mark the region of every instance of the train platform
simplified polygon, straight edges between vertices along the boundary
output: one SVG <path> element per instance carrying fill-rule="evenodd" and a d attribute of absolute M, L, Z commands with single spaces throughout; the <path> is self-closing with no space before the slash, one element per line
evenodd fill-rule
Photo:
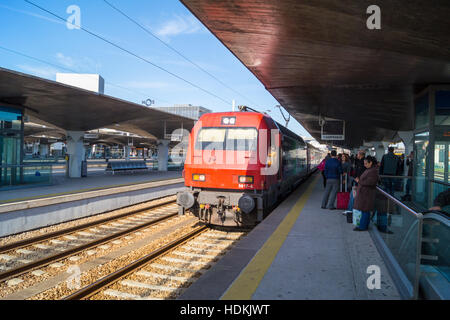
<path fill-rule="evenodd" d="M 387 268 L 374 243 L 369 232 L 353 232 L 353 225 L 348 223 L 341 210 L 326 210 L 320 208 L 323 187 L 319 175 L 315 174 L 306 181 L 284 201 L 261 223 L 256 227 L 215 265 L 188 289 L 180 298 L 187 300 L 197 299 L 204 300 L 215 299 L 236 300 L 297 300 L 330 300 L 400 299 L 400 295 L 389 273 Z M 380 288 L 373 288 L 373 278 L 369 279 L 373 273 L 373 266 L 380 267 Z"/>
<path fill-rule="evenodd" d="M 89 174 L 87 177 L 79 178 L 53 177 L 53 185 L 41 186 L 31 186 L 26 188 L 22 188 L 6 190 L 0 192 L 0 204 L 24 201 L 34 199 L 51 197 L 61 195 L 75 194 L 88 191 L 106 189 L 161 180 L 178 179 L 182 177 L 181 171 L 149 171 L 144 173 L 122 174 L 113 175 L 109 174 Z"/>
<path fill-rule="evenodd" d="M 35 229 L 97 214 L 175 194 L 184 188 L 184 180 L 181 171 L 150 171 L 145 173 L 110 175 L 91 175 L 87 177 L 74 179 L 63 178 L 57 179 L 53 185 L 11 190 L 0 191 L 0 237 L 6 236 Z"/>

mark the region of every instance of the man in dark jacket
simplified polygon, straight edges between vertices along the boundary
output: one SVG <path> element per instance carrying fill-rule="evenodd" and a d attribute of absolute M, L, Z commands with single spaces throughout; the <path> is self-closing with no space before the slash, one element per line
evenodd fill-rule
<path fill-rule="evenodd" d="M 383 156 L 381 162 L 379 171 L 381 175 L 390 176 L 394 176 L 399 174 L 399 161 L 398 157 L 394 154 L 394 150 L 393 146 L 388 148 L 388 153 Z M 393 195 L 394 178 L 384 177 L 382 179 L 385 190 L 390 194 Z"/>
<path fill-rule="evenodd" d="M 365 153 L 364 151 L 359 151 L 355 160 L 355 177 L 359 178 L 366 169 L 364 165 Z"/>
<path fill-rule="evenodd" d="M 324 209 L 328 208 L 328 209 L 332 210 L 336 209 L 334 203 L 335 205 L 336 196 L 338 191 L 340 180 L 340 176 L 342 173 L 342 167 L 340 162 L 337 158 L 337 154 L 334 149 L 331 153 L 331 158 L 326 161 L 324 171 L 326 179 L 326 186 L 325 191 L 323 196 L 321 208 Z"/>

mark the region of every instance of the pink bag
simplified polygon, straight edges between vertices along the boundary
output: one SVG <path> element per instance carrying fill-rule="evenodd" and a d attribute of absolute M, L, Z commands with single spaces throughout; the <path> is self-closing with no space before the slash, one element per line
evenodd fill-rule
<path fill-rule="evenodd" d="M 318 166 L 318 170 L 320 171 L 324 171 L 325 165 L 326 160 L 324 158 Z"/>

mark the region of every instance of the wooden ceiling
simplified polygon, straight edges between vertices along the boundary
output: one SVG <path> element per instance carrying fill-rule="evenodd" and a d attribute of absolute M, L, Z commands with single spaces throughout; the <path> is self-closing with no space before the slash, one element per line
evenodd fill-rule
<path fill-rule="evenodd" d="M 381 10 L 381 30 L 369 30 L 365 24 L 370 15 L 365 12 L 374 1 L 358 0 L 236 0 L 180 0 L 259 80 L 270 93 L 316 138 L 320 138 L 319 114 L 330 118 L 346 120 L 346 146 L 357 147 L 363 145 L 363 140 L 370 141 L 390 140 L 395 139 L 397 130 L 412 130 L 414 117 L 413 100 L 416 89 L 435 83 L 450 83 L 450 1 L 383 0 L 375 1 Z"/>

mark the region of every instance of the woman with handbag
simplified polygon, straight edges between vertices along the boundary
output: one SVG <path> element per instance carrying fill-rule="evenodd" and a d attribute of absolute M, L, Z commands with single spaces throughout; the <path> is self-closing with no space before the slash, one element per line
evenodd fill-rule
<path fill-rule="evenodd" d="M 374 207 L 376 192 L 376 188 L 379 177 L 376 157 L 368 156 L 364 160 L 364 165 L 366 169 L 360 177 L 355 179 L 358 185 L 353 205 L 353 221 L 357 223 L 353 231 L 364 231 L 368 229 L 370 218 L 370 213 Z"/>

